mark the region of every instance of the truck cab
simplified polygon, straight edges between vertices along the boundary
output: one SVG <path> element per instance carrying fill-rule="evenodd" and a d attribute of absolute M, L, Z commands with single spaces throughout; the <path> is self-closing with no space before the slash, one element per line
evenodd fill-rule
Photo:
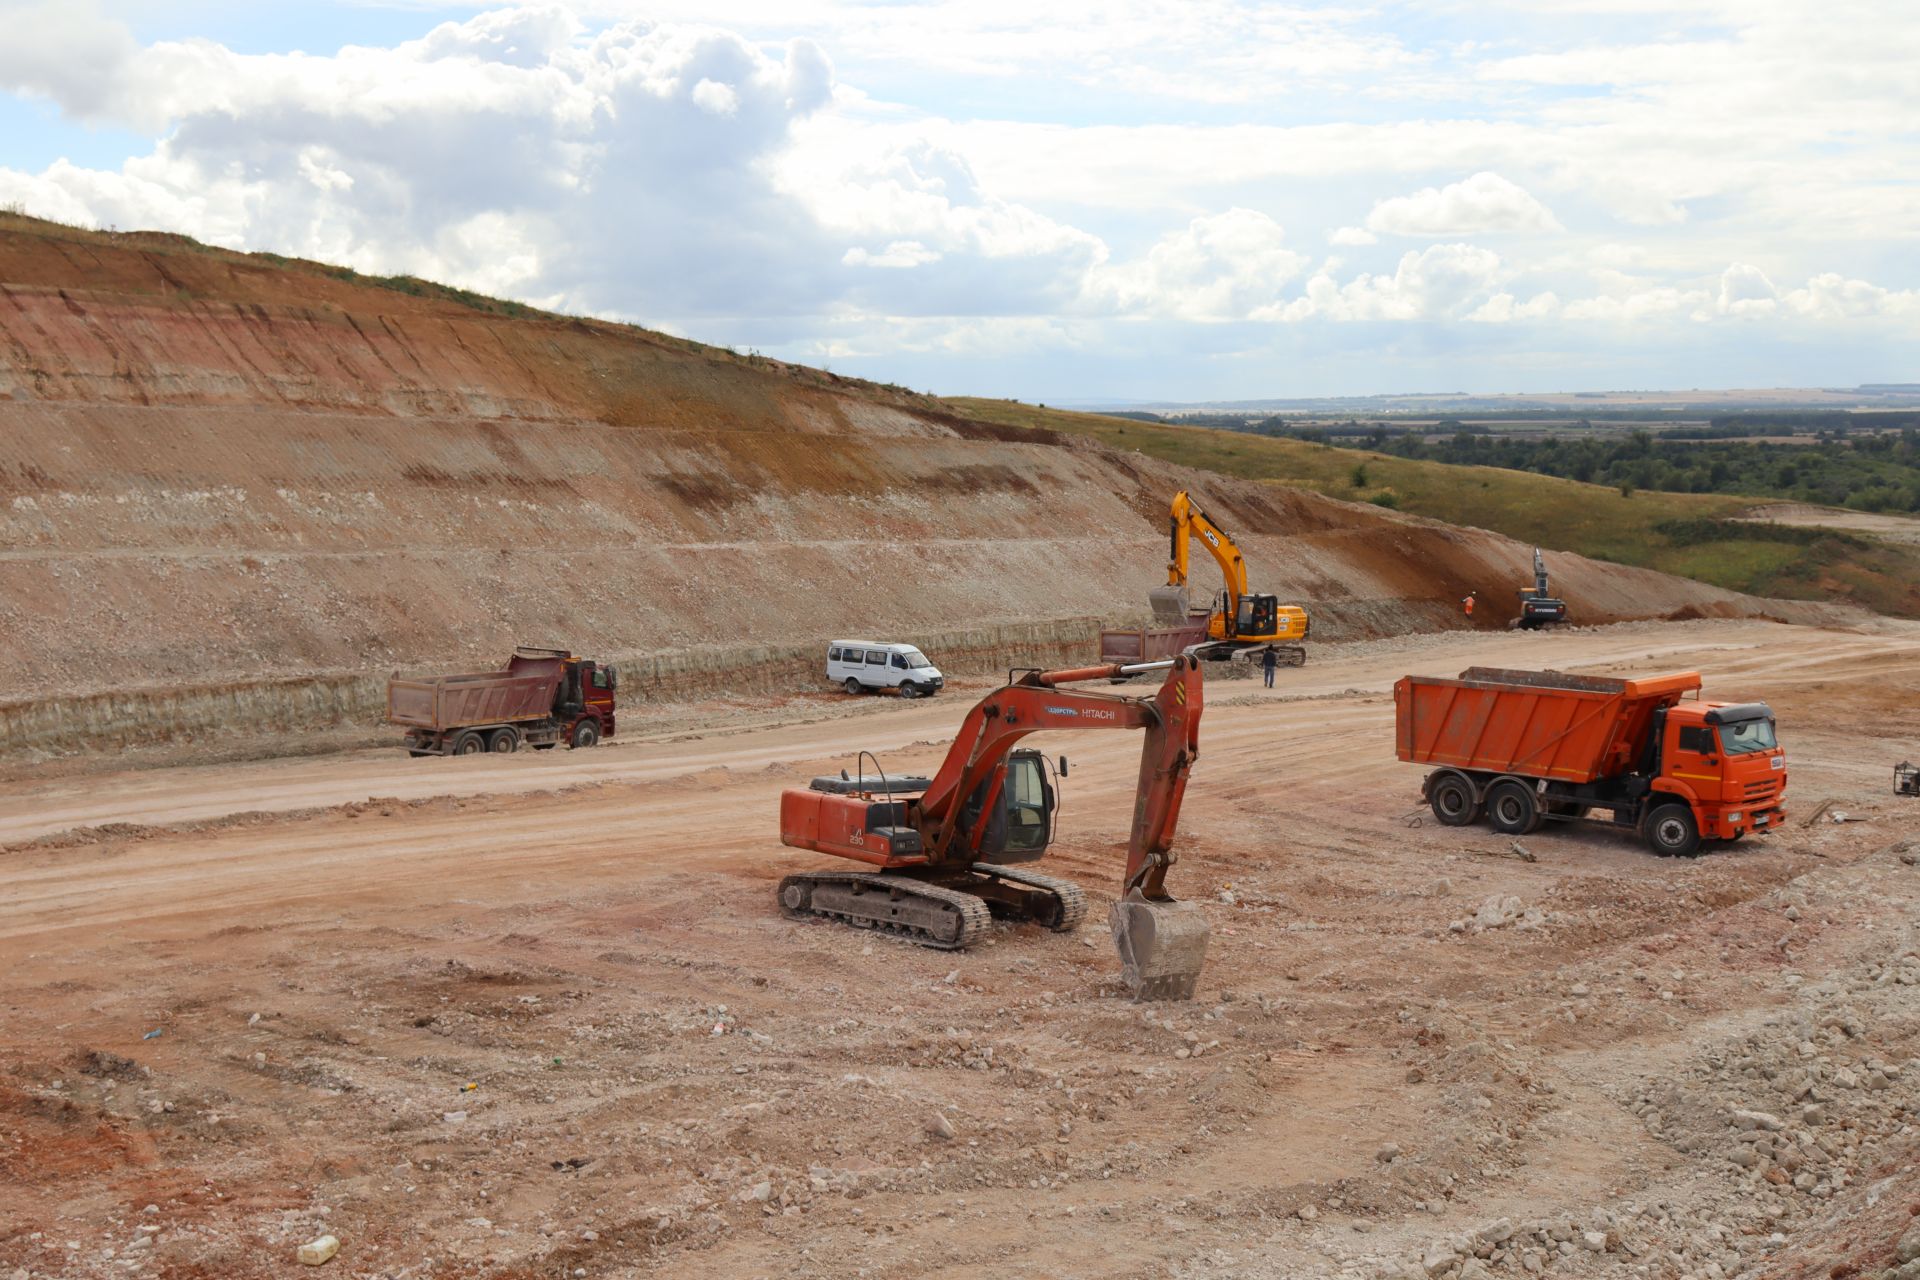
<path fill-rule="evenodd" d="M 1690 802 L 1702 839 L 1730 840 L 1779 825 L 1787 774 L 1771 709 L 1764 703 L 1727 704 L 1692 701 L 1679 703 L 1668 710 L 1660 733 L 1661 757 L 1654 790 L 1673 794 Z"/>

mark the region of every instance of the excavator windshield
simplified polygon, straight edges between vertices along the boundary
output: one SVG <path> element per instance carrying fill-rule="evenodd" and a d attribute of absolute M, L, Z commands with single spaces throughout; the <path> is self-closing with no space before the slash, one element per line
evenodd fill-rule
<path fill-rule="evenodd" d="M 1240 598 L 1235 621 L 1235 634 L 1239 636 L 1266 637 L 1274 635 L 1277 631 L 1277 598 L 1270 595 L 1247 595 Z"/>
<path fill-rule="evenodd" d="M 1016 753 L 1008 759 L 1005 787 L 1008 799 L 1007 826 L 1004 846 L 1010 852 L 1037 852 L 1046 848 L 1051 836 L 1051 791 L 1044 777 L 1041 759 L 1037 754 Z"/>

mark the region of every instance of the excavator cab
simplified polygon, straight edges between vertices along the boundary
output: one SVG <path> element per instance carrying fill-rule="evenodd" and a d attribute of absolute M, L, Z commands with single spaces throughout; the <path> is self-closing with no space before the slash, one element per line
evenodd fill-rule
<path fill-rule="evenodd" d="M 1267 594 L 1241 596 L 1234 620 L 1233 638 L 1266 639 L 1274 637 L 1278 630 L 1279 603 L 1276 596 Z"/>
<path fill-rule="evenodd" d="M 996 793 L 978 849 L 979 861 L 1002 866 L 1041 859 L 1053 838 L 1057 791 L 1047 777 L 1045 756 L 1035 749 L 1017 749 L 1009 753 L 1003 769 L 984 780 L 963 809 L 960 822 L 963 839 L 969 839 L 977 823 L 989 792 Z"/>

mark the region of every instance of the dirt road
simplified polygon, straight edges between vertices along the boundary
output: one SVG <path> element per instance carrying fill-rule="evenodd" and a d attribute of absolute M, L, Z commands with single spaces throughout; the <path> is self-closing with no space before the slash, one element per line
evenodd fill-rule
<path fill-rule="evenodd" d="M 1199 1001 L 1142 1008 L 1118 998 L 1110 942 L 1001 926 L 988 945 L 958 957 L 777 917 L 772 880 L 818 859 L 777 845 L 777 791 L 875 748 L 890 771 L 931 768 L 969 697 L 910 703 L 800 698 L 740 732 L 501 758 L 409 762 L 394 751 L 0 785 L 0 954 L 7 1032 L 0 1054 L 0 1267 L 41 1275 L 261 1276 L 289 1271 L 295 1245 L 326 1229 L 346 1242 L 331 1269 L 353 1275 L 1373 1276 L 1402 1274 L 1813 1274 L 1885 1257 L 1916 1198 L 1914 1108 L 1920 1105 L 1920 968 L 1912 927 L 1920 870 L 1900 859 L 1920 809 L 1890 796 L 1889 765 L 1920 752 L 1920 626 L 1838 633 L 1747 622 L 1698 622 L 1531 635 L 1447 635 L 1322 648 L 1271 693 L 1248 681 L 1211 684 L 1174 891 L 1208 904 L 1215 938 Z M 1698 668 L 1712 697 L 1773 702 L 1791 761 L 1788 831 L 1673 863 L 1600 831 L 1542 831 L 1520 862 L 1502 837 L 1418 820 L 1418 771 L 1392 760 L 1390 682 L 1408 671 L 1449 673 L 1475 663 L 1617 672 Z M 1035 740 L 1074 760 L 1054 866 L 1106 900 L 1118 875 L 1138 741 L 1099 734 Z M 1803 824 L 1823 800 L 1865 822 Z"/>

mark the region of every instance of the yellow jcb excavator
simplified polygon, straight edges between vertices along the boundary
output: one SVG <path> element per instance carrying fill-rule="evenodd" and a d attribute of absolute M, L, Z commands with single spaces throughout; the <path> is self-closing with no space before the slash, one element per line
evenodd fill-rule
<path fill-rule="evenodd" d="M 1307 636 L 1311 623 L 1304 608 L 1280 604 L 1276 596 L 1249 592 L 1244 558 L 1230 536 L 1182 490 L 1172 501 L 1170 516 L 1171 557 L 1168 566 L 1168 585 L 1149 592 L 1155 620 L 1164 626 L 1185 626 L 1206 618 L 1206 638 L 1186 650 L 1204 660 L 1220 662 L 1248 649 L 1275 647 L 1282 665 L 1304 666 L 1307 651 L 1298 643 Z M 1210 608 L 1193 609 L 1188 584 L 1190 542 L 1195 535 L 1203 542 L 1220 567 L 1225 584 Z"/>

